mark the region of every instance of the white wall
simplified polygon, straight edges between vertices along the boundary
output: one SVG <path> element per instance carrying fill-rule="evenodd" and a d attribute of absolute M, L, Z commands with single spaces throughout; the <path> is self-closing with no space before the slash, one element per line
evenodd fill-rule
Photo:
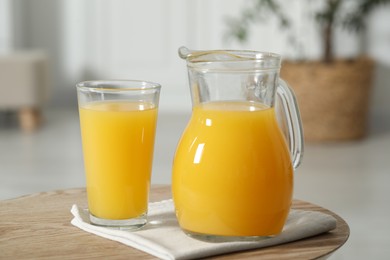
<path fill-rule="evenodd" d="M 51 56 L 53 89 L 51 105 L 76 105 L 74 84 L 80 80 L 106 78 L 126 78 L 141 79 L 159 82 L 163 85 L 161 100 L 161 111 L 189 110 L 191 106 L 187 82 L 185 64 L 177 55 L 177 48 L 184 45 L 194 49 L 244 48 L 277 52 L 287 57 L 295 57 L 294 52 L 273 20 L 252 29 L 252 39 L 244 45 L 226 41 L 224 37 L 226 26 L 224 21 L 227 15 L 237 15 L 240 9 L 250 1 L 242 0 L 194 0 L 190 1 L 176 0 L 115 0 L 111 1 L 95 0 L 34 0 L 28 1 L 16 0 L 10 2 L 13 16 L 11 26 L 16 30 L 12 31 L 14 48 L 32 48 L 45 49 Z M 380 118 L 390 118 L 390 106 L 388 101 L 390 94 L 390 5 L 377 11 L 370 17 L 367 44 L 367 52 L 378 61 L 375 91 L 373 98 L 373 113 Z M 319 37 L 314 24 L 307 21 L 310 14 L 304 8 L 308 5 L 313 5 L 313 1 L 294 0 L 284 3 L 297 22 L 295 31 L 298 38 L 304 45 L 304 55 L 308 57 L 320 57 Z M 336 53 L 342 56 L 349 56 L 358 54 L 361 38 L 338 31 L 336 41 Z"/>
<path fill-rule="evenodd" d="M 11 0 L 0 0 L 0 55 L 8 52 L 12 49 L 13 45 L 13 34 L 12 30 L 13 26 L 12 19 L 12 14 L 8 11 L 12 9 L 12 5 L 10 1 Z"/>

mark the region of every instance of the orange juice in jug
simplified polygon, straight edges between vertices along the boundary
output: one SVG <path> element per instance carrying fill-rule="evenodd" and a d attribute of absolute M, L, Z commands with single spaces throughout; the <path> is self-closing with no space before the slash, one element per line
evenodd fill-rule
<path fill-rule="evenodd" d="M 275 235 L 281 232 L 291 206 L 293 186 L 293 170 L 290 155 L 283 135 L 277 123 L 273 107 L 247 101 L 221 101 L 204 103 L 194 106 L 191 119 L 180 141 L 176 151 L 173 167 L 173 196 L 178 220 L 182 229 L 190 233 L 224 236 L 268 236 Z"/>

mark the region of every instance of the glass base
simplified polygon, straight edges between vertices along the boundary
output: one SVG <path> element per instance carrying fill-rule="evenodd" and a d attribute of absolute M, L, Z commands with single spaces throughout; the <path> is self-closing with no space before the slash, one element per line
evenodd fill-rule
<path fill-rule="evenodd" d="M 110 228 L 122 230 L 135 230 L 139 229 L 144 226 L 147 222 L 147 214 L 145 213 L 135 218 L 118 220 L 106 219 L 99 218 L 91 214 L 90 215 L 90 220 L 91 224 L 98 226 L 108 227 Z"/>
<path fill-rule="evenodd" d="M 229 242 L 248 241 L 259 241 L 273 237 L 275 237 L 273 235 L 267 236 L 229 236 L 215 235 L 199 233 L 183 229 L 182 229 L 186 235 L 190 236 L 192 238 L 203 241 L 208 242 L 216 243 L 225 242 Z"/>

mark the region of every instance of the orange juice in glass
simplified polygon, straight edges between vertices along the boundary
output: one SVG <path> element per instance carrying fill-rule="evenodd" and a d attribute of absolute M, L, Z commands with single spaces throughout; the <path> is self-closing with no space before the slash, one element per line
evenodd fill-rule
<path fill-rule="evenodd" d="M 146 219 L 153 155 L 154 142 L 160 86 L 154 83 L 135 81 L 90 81 L 77 84 L 79 106 L 80 124 L 86 177 L 88 201 L 91 222 L 97 225 L 119 227 L 130 229 L 138 228 L 146 224 Z"/>

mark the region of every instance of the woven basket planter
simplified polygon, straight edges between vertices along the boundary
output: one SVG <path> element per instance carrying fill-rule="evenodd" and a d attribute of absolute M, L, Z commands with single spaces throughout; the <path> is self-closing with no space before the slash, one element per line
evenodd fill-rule
<path fill-rule="evenodd" d="M 281 72 L 281 77 L 288 82 L 293 89 L 297 97 L 302 119 L 304 131 L 304 136 L 306 141 L 315 142 L 350 140 L 358 139 L 364 137 L 367 133 L 369 103 L 373 76 L 374 63 L 371 59 L 365 58 L 360 58 L 354 61 L 342 60 L 338 60 L 331 64 L 326 64 L 319 62 L 301 62 L 297 63 L 287 61 L 283 62 Z"/>

